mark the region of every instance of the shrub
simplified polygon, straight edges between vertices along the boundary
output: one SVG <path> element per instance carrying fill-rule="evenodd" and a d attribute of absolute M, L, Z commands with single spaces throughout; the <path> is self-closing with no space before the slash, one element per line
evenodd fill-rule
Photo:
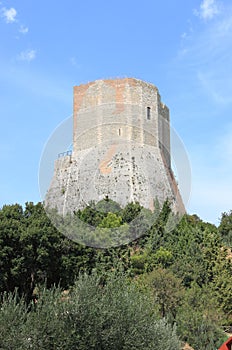
<path fill-rule="evenodd" d="M 103 350 L 155 349 L 180 350 L 180 344 L 175 332 L 164 319 L 158 319 L 154 311 L 154 306 L 150 298 L 137 289 L 133 283 L 129 282 L 122 276 L 111 276 L 103 287 L 101 283 L 101 278 L 95 275 L 90 276 L 84 275 L 79 278 L 67 297 L 62 297 L 61 291 L 56 288 L 49 290 L 44 289 L 40 294 L 37 304 L 28 313 L 22 299 L 17 303 L 11 296 L 4 300 L 4 308 L 1 308 L 0 325 L 2 333 L 5 339 L 1 344 L 0 349 L 14 349 L 25 350 L 29 349 L 84 350 L 90 349 Z M 14 320 L 9 328 L 8 320 Z"/>

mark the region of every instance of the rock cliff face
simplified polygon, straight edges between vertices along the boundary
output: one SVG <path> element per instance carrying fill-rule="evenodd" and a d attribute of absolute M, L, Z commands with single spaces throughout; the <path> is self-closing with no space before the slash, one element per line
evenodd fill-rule
<path fill-rule="evenodd" d="M 154 85 L 136 79 L 128 78 L 125 79 L 100 80 L 84 85 L 74 87 L 73 140 L 73 154 L 56 159 L 54 175 L 44 203 L 51 208 L 56 207 L 60 213 L 64 214 L 84 207 L 92 201 L 99 201 L 107 196 L 123 206 L 132 201 L 137 201 L 146 208 L 153 209 L 154 199 L 158 199 L 161 205 L 168 197 L 171 201 L 175 212 L 184 212 L 184 206 L 171 169 L 170 146 L 169 109 L 161 102 L 158 90 Z"/>

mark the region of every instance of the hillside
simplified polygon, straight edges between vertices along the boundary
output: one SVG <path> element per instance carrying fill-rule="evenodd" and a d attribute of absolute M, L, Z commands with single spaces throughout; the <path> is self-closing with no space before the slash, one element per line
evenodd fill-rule
<path fill-rule="evenodd" d="M 19 343 L 23 341 L 20 337 L 26 332 L 32 333 L 31 338 L 36 339 L 45 329 L 50 340 L 49 346 L 45 337 L 38 349 L 53 349 L 57 335 L 52 324 L 54 317 L 49 318 L 43 305 L 52 313 L 60 312 L 60 318 L 54 323 L 59 330 L 60 343 L 67 319 L 62 306 L 57 309 L 63 290 L 69 290 L 71 294 L 62 305 L 69 308 L 69 314 L 81 305 L 79 299 L 89 313 L 95 317 L 91 327 L 95 327 L 103 343 L 100 347 L 96 337 L 91 340 L 78 333 L 79 327 L 89 333 L 91 322 L 87 318 L 79 319 L 77 324 L 77 316 L 69 318 L 71 332 L 77 332 L 83 344 L 92 341 L 96 349 L 105 349 L 106 336 L 104 319 L 108 319 L 107 326 L 122 343 L 125 350 L 127 341 L 131 344 L 126 332 L 121 338 L 119 309 L 124 318 L 128 312 L 131 318 L 131 329 L 126 331 L 136 333 L 137 349 L 143 348 L 138 344 L 144 330 L 142 323 L 146 323 L 148 339 L 152 327 L 160 327 L 155 340 L 160 336 L 166 344 L 161 332 L 173 334 L 173 342 L 178 350 L 177 336 L 195 349 L 201 350 L 218 348 L 226 337 L 223 328 L 232 325 L 232 261 L 231 256 L 232 238 L 232 212 L 223 213 L 219 227 L 204 222 L 195 215 L 184 215 L 181 219 L 172 213 L 167 201 L 162 208 L 156 207 L 156 219 L 142 236 L 128 243 L 117 247 L 93 248 L 69 240 L 52 225 L 41 204 L 26 203 L 25 208 L 17 204 L 4 206 L 0 211 L 0 288 L 2 303 L 0 321 L 1 332 L 5 336 L 0 341 L 0 349 L 7 349 L 13 333 Z M 138 203 L 130 203 L 122 210 L 117 204 L 111 202 L 110 212 L 96 210 L 96 206 L 88 207 L 74 214 L 81 220 L 98 228 L 99 235 L 96 240 L 104 234 L 106 228 L 127 227 L 143 209 Z M 146 222 L 146 217 L 131 228 L 138 231 L 142 229 Z M 28 328 L 30 324 L 37 328 L 38 316 L 41 322 L 36 335 Z M 138 302 L 133 304 L 133 294 Z M 151 310 L 148 314 L 144 313 L 144 309 Z M 83 345 L 80 349 L 87 349 L 87 345 Z M 83 287 L 83 297 L 79 294 Z M 148 344 L 142 349 L 149 349 Z M 20 325 L 24 324 L 24 331 Z M 122 310 L 119 304 L 124 305 Z"/>

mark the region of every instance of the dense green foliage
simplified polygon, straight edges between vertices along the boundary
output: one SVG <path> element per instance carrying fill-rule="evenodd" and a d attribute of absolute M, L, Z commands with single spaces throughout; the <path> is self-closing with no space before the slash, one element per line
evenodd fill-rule
<path fill-rule="evenodd" d="M 14 296 L 4 297 L 0 314 L 0 324 L 1 330 L 0 348 L 24 350 L 29 349 L 45 349 L 68 350 L 72 349 L 85 350 L 93 349 L 100 350 L 111 350 L 152 349 L 160 350 L 164 348 L 168 350 L 180 350 L 180 343 L 172 327 L 163 319 L 159 319 L 154 311 L 154 306 L 149 297 L 139 291 L 134 284 L 129 282 L 122 276 L 111 276 L 104 287 L 101 284 L 101 279 L 95 274 L 91 276 L 84 275 L 80 277 L 68 295 L 62 297 L 61 289 L 55 288 L 48 290 L 41 290 L 39 300 L 29 313 L 22 298 L 17 303 Z"/>
<path fill-rule="evenodd" d="M 176 337 L 170 327 L 175 326 L 180 339 L 198 350 L 214 350 L 223 342 L 223 327 L 232 325 L 232 259 L 231 248 L 232 212 L 223 213 L 219 227 L 204 222 L 195 215 L 186 215 L 180 219 L 172 214 L 167 201 L 161 210 L 156 202 L 154 214 L 144 209 L 137 203 L 130 203 L 123 210 L 114 202 L 107 200 L 75 213 L 77 219 L 96 227 L 99 234 L 107 236 L 107 229 L 112 228 L 134 237 L 133 242 L 116 247 L 103 249 L 91 248 L 74 242 L 63 235 L 52 225 L 41 204 L 26 203 L 25 208 L 17 204 L 4 206 L 0 211 L 0 283 L 1 302 L 0 333 L 4 335 L 1 340 L 0 349 L 25 349 L 29 348 L 48 349 L 130 349 L 158 349 L 157 338 L 165 344 L 160 348 L 175 349 Z M 60 304 L 61 292 L 65 289 L 70 289 L 70 297 Z M 173 340 L 173 348 L 165 342 L 164 334 L 168 330 Z M 146 343 L 142 346 L 143 336 L 151 341 L 152 347 Z M 153 224 L 149 227 L 147 218 L 153 218 Z M 140 231 L 146 233 L 138 239 Z M 150 339 L 151 333 L 155 334 L 154 339 Z M 35 298 L 39 302 L 34 305 Z"/>
<path fill-rule="evenodd" d="M 222 215 L 220 224 L 219 229 L 220 235 L 221 233 L 222 238 L 226 245 L 230 246 L 232 249 L 232 209 L 230 212 L 226 213 L 224 212 Z"/>

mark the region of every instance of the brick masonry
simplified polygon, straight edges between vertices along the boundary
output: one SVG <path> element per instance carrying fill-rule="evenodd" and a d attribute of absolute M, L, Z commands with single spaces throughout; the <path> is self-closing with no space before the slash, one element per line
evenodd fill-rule
<path fill-rule="evenodd" d="M 156 197 L 162 205 L 166 197 L 171 200 L 175 212 L 185 212 L 184 206 L 171 168 L 170 151 L 170 135 L 169 110 L 161 101 L 158 90 L 154 85 L 133 78 L 101 80 L 74 87 L 73 120 L 73 155 L 57 159 L 55 163 L 54 175 L 45 200 L 46 207 L 57 207 L 58 211 L 63 214 L 85 207 L 91 201 L 99 201 L 107 196 L 123 206 L 132 201 L 139 201 L 144 207 L 153 209 L 153 201 Z"/>

